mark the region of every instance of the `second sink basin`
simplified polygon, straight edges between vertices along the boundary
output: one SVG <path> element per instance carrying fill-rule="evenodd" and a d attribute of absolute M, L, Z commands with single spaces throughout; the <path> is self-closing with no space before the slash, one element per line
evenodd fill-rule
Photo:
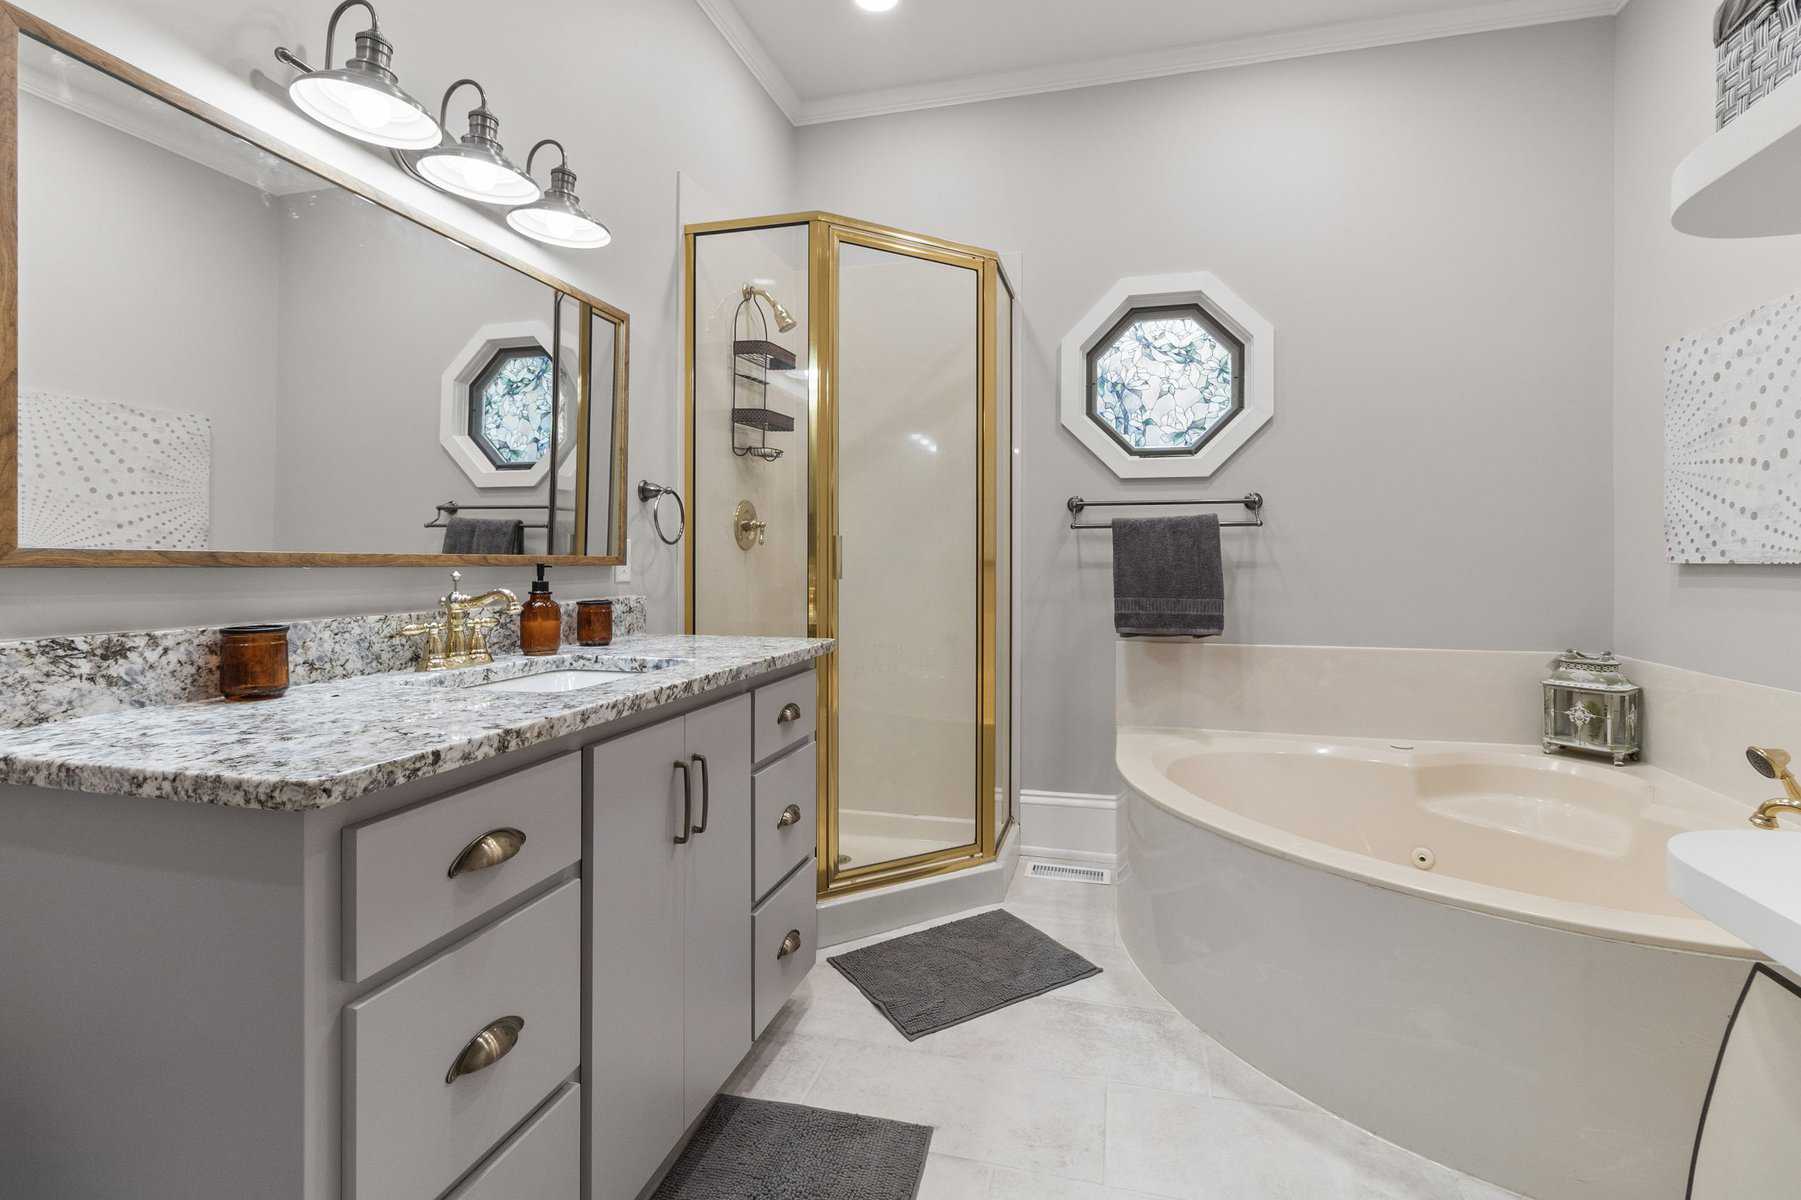
<path fill-rule="evenodd" d="M 470 685 L 469 690 L 495 692 L 566 693 L 597 686 L 618 680 L 640 677 L 644 673 L 611 670 L 570 668 L 550 671 Z"/>

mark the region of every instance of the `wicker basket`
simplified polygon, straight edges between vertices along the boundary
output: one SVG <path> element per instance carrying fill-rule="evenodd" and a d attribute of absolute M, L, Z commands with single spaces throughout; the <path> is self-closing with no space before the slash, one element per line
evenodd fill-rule
<path fill-rule="evenodd" d="M 1716 74 L 1717 81 L 1716 128 L 1725 126 L 1801 69 L 1801 0 L 1725 0 L 1716 11 L 1714 32 L 1717 51 Z"/>

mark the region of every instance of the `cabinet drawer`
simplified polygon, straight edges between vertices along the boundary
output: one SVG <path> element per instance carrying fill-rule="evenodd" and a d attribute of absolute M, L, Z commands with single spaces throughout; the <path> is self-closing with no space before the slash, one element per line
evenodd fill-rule
<path fill-rule="evenodd" d="M 753 776 L 753 900 L 760 900 L 799 863 L 813 855 L 816 840 L 817 754 L 813 747 L 802 747 L 763 768 Z"/>
<path fill-rule="evenodd" d="M 349 1200 L 427 1200 L 436 1197 L 575 1072 L 579 1064 L 581 931 L 580 884 L 573 880 L 345 1009 L 345 1160 Z M 507 1017 L 524 1021 L 511 1048 L 489 1065 L 448 1081 L 449 1073 L 477 1037 Z"/>
<path fill-rule="evenodd" d="M 753 1036 L 760 1037 L 778 1011 L 816 962 L 817 901 L 816 896 L 816 870 L 811 862 L 796 873 L 753 913 Z M 782 953 L 785 941 L 792 932 L 799 935 L 799 947 L 791 953 Z"/>
<path fill-rule="evenodd" d="M 445 1200 L 581 1200 L 581 1108 L 579 1084 L 569 1083 Z"/>
<path fill-rule="evenodd" d="M 581 781 L 579 755 L 573 753 L 344 830 L 344 976 L 356 983 L 503 904 L 579 860 L 581 852 Z M 483 866 L 479 849 L 453 878 L 451 869 L 480 838 L 496 836 L 485 849 L 507 855 L 513 833 L 525 835 L 516 852 L 493 865 Z"/>
<path fill-rule="evenodd" d="M 817 701 L 817 676 L 815 671 L 807 670 L 799 675 L 757 688 L 754 692 L 753 760 L 759 763 L 807 739 L 814 733 Z"/>

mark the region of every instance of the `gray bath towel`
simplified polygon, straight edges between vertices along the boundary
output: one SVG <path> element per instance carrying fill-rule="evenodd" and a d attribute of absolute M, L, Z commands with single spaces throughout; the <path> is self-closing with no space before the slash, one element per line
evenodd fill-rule
<path fill-rule="evenodd" d="M 1112 522 L 1115 624 L 1120 636 L 1219 636 L 1223 631 L 1224 593 L 1218 516 L 1204 515 L 1158 518 L 1115 518 Z"/>
<path fill-rule="evenodd" d="M 442 552 L 454 554 L 524 554 L 524 525 L 520 520 L 466 518 L 452 515 L 447 517 Z"/>

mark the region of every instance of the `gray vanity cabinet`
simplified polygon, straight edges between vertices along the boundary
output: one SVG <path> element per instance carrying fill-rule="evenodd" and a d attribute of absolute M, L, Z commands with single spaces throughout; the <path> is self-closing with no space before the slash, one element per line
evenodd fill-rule
<path fill-rule="evenodd" d="M 751 1046 L 751 924 L 745 898 L 750 892 L 750 698 L 740 696 L 593 747 L 586 753 L 590 795 L 588 877 L 593 964 L 589 1072 L 591 1200 L 632 1200 L 652 1177 Z"/>

